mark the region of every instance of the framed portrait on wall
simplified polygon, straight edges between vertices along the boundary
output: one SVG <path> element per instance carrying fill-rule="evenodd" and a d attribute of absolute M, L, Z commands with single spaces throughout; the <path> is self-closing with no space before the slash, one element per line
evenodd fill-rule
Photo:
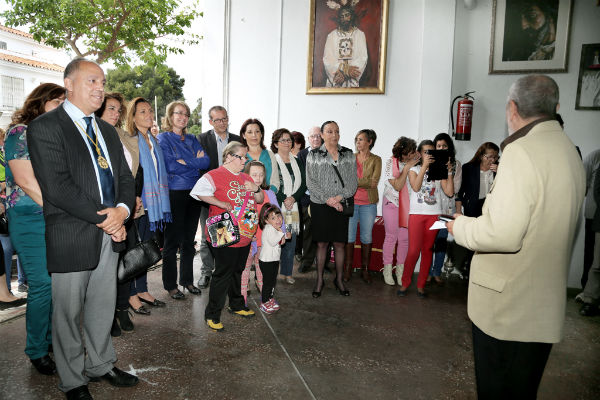
<path fill-rule="evenodd" d="M 307 94 L 358 93 L 385 94 L 385 83 L 387 27 L 389 0 L 311 0 L 309 42 L 307 77 Z"/>
<path fill-rule="evenodd" d="M 575 109 L 580 110 L 600 110 L 600 43 L 594 44 L 582 44 L 580 67 L 578 79 L 578 84 Z"/>
<path fill-rule="evenodd" d="M 492 10 L 492 25 L 489 67 L 489 74 L 541 72 L 567 72 L 569 38 L 573 0 L 494 0 Z"/>

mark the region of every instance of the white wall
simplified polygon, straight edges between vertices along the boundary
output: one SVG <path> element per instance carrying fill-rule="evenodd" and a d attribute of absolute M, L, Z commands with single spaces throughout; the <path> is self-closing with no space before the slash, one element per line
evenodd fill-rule
<path fill-rule="evenodd" d="M 342 144 L 352 148 L 355 133 L 362 128 L 373 128 L 379 135 L 373 152 L 387 158 L 396 139 L 403 135 L 416 139 L 431 138 L 437 133 L 447 129 L 448 99 L 451 95 L 453 39 L 455 4 L 446 0 L 432 0 L 390 1 L 388 31 L 386 93 L 382 95 L 306 95 L 306 85 L 310 0 L 227 0 L 223 2 L 207 2 L 205 12 L 205 84 L 202 91 L 204 126 L 209 126 L 207 112 L 213 104 L 227 105 L 230 116 L 230 131 L 236 134 L 245 118 L 257 117 L 264 123 L 266 131 L 265 143 L 270 143 L 271 132 L 281 127 L 306 133 L 309 128 L 328 120 L 337 120 L 340 126 Z M 225 38 L 226 10 L 228 2 L 231 6 L 229 64 L 222 65 Z M 228 77 L 228 87 L 224 95 L 224 75 Z"/>
<path fill-rule="evenodd" d="M 481 142 L 487 141 L 500 142 L 505 138 L 504 104 L 508 87 L 519 75 L 487 75 L 491 26 L 491 0 L 480 0 L 475 10 L 465 10 L 462 0 L 390 0 L 388 31 L 386 94 L 380 95 L 305 95 L 308 46 L 310 0 L 226 0 L 206 2 L 205 15 L 204 57 L 205 75 L 202 89 L 204 126 L 209 128 L 207 114 L 211 105 L 222 104 L 228 108 L 230 116 L 230 131 L 237 133 L 245 118 L 256 117 L 262 120 L 267 131 L 265 142 L 270 144 L 271 132 L 280 126 L 306 133 L 310 127 L 331 119 L 339 122 L 343 145 L 352 147 L 354 134 L 362 128 L 373 128 L 379 135 L 373 152 L 387 158 L 396 139 L 403 135 L 420 140 L 448 130 L 448 110 L 452 98 L 469 90 L 477 90 L 472 142 L 457 142 L 458 159 L 467 161 Z M 567 132 L 585 155 L 599 146 L 600 111 L 575 111 L 574 106 L 581 44 L 600 42 L 600 7 L 587 0 L 575 0 L 569 62 L 569 74 L 553 74 L 561 89 L 561 112 L 567 124 Z M 582 240 L 578 238 L 573 265 L 581 267 Z M 228 38 L 229 51 L 223 50 Z M 574 286 L 577 280 L 571 277 L 570 284 Z"/>
<path fill-rule="evenodd" d="M 475 89 L 475 102 L 471 142 L 457 142 L 458 158 L 462 161 L 468 161 L 482 142 L 491 141 L 499 145 L 506 136 L 504 112 L 508 90 L 511 84 L 522 75 L 518 74 L 488 74 L 488 60 L 490 49 L 492 1 L 480 0 L 474 11 L 463 8 L 462 1 L 457 1 L 456 14 L 456 22 L 452 92 L 456 96 Z M 600 147 L 600 111 L 583 111 L 575 110 L 575 102 L 582 43 L 600 43 L 600 7 L 596 6 L 596 2 L 587 0 L 574 0 L 567 73 L 550 74 L 558 83 L 560 90 L 560 112 L 565 122 L 565 130 L 573 142 L 580 147 L 583 156 Z M 583 225 L 577 237 L 569 277 L 569 287 L 579 287 L 583 260 Z"/>

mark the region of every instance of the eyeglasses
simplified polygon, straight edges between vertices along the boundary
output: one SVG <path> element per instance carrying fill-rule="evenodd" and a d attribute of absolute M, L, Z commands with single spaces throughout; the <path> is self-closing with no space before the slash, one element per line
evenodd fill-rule
<path fill-rule="evenodd" d="M 243 155 L 245 156 L 241 156 L 237 154 L 230 154 L 234 157 L 240 160 L 247 160 L 247 156 Z"/>
<path fill-rule="evenodd" d="M 484 154 L 483 157 L 487 159 L 496 160 L 497 160 L 500 158 L 496 155 L 492 155 Z"/>
<path fill-rule="evenodd" d="M 290 139 L 281 139 L 277 142 L 282 143 L 292 143 L 292 140 Z"/>
<path fill-rule="evenodd" d="M 218 123 L 223 123 L 228 122 L 228 117 L 223 117 L 225 118 L 216 119 L 212 120 L 213 122 Z"/>
<path fill-rule="evenodd" d="M 183 112 L 173 112 L 173 114 L 187 117 L 188 119 L 190 116 L 190 114 Z"/>

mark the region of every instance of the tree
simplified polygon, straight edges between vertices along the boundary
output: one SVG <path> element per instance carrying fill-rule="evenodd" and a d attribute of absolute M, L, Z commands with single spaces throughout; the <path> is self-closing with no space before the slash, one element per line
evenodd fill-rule
<path fill-rule="evenodd" d="M 144 97 L 154 106 L 156 95 L 158 114 L 156 118 L 160 125 L 161 118 L 164 116 L 166 105 L 175 100 L 184 100 L 182 88 L 186 80 L 179 76 L 173 68 L 168 67 L 163 64 L 153 67 L 149 65 L 139 66 L 132 68 L 126 65 L 122 65 L 115 69 L 108 70 L 106 77 L 106 92 L 116 91 L 122 94 L 126 100 L 130 100 L 136 97 Z"/>
<path fill-rule="evenodd" d="M 196 107 L 191 111 L 191 114 L 188 126 L 188 132 L 196 135 L 202 132 L 202 98 L 198 98 Z"/>
<path fill-rule="evenodd" d="M 7 0 L 11 8 L 0 15 L 5 19 L 5 25 L 18 27 L 29 24 L 29 31 L 36 40 L 56 48 L 71 48 L 77 56 L 93 59 L 100 64 L 111 60 L 117 65 L 128 64 L 133 54 L 146 63 L 157 64 L 164 61 L 168 53 L 184 54 L 178 44 L 197 44 L 201 36 L 186 33 L 184 29 L 190 27 L 193 20 L 203 14 L 197 10 L 197 3 L 179 10 L 179 0 Z M 178 37 L 176 45 L 158 43 L 157 38 Z"/>

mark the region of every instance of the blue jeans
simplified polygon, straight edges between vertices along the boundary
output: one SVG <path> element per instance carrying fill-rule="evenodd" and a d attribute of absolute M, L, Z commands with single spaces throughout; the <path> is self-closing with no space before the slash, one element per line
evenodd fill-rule
<path fill-rule="evenodd" d="M 441 229 L 438 233 L 434 243 L 434 259 L 432 265 L 430 269 L 430 275 L 436 277 L 440 276 L 446 253 L 448 232 L 447 229 Z"/>
<path fill-rule="evenodd" d="M 285 244 L 281 246 L 280 267 L 280 274 L 287 276 L 292 276 L 293 266 L 297 234 L 292 231 L 292 235 L 291 239 L 286 240 Z"/>
<path fill-rule="evenodd" d="M 354 205 L 354 215 L 349 219 L 348 238 L 348 243 L 354 243 L 356 239 L 357 226 L 360 222 L 360 238 L 361 244 L 372 244 L 372 230 L 377 214 L 377 204 L 369 204 L 365 205 Z"/>
<path fill-rule="evenodd" d="M 11 240 L 8 235 L 0 235 L 0 240 L 4 253 L 4 257 L 5 267 L 7 286 L 10 292 L 11 287 L 12 269 L 12 257 L 15 252 L 15 250 Z M 17 257 L 18 284 L 23 284 L 27 283 L 26 277 L 21 265 L 19 257 Z"/>

